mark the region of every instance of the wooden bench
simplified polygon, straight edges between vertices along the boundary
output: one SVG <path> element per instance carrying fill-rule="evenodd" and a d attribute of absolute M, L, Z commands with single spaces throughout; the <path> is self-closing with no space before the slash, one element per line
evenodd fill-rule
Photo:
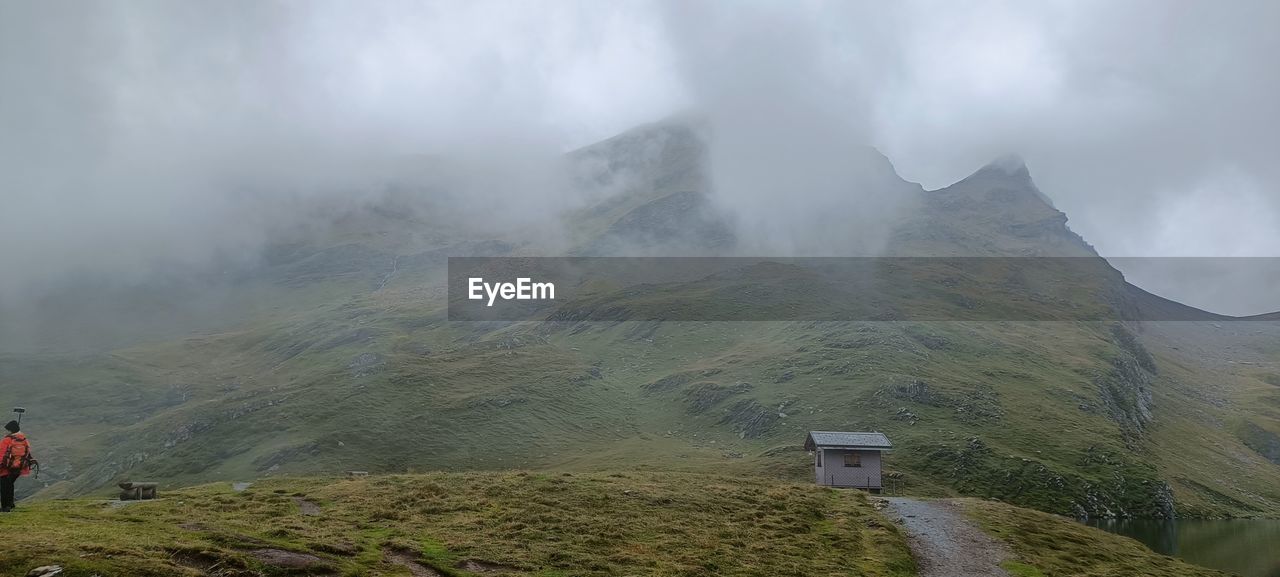
<path fill-rule="evenodd" d="M 119 498 L 123 501 L 146 500 L 152 500 L 157 498 L 158 494 L 158 483 L 150 482 L 125 482 L 118 485 L 122 491 Z"/>

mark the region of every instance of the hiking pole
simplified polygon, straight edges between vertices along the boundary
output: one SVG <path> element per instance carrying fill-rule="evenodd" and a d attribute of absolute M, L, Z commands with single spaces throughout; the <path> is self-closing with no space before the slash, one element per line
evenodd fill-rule
<path fill-rule="evenodd" d="M 23 414 L 26 412 L 26 409 L 22 407 L 15 407 L 12 412 L 18 416 L 16 420 L 20 425 Z"/>

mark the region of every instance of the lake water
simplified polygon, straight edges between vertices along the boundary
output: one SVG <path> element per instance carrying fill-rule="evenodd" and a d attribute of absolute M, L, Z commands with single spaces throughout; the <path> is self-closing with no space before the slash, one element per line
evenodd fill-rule
<path fill-rule="evenodd" d="M 1232 572 L 1247 577 L 1280 577 L 1280 520 L 1179 520 L 1175 521 L 1092 519 L 1085 522 L 1089 525 L 1139 540 L 1156 552 L 1178 557 L 1198 565 Z"/>

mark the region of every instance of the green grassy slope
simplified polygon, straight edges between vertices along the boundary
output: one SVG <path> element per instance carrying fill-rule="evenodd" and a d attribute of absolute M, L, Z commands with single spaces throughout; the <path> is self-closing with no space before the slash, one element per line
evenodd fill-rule
<path fill-rule="evenodd" d="M 822 575 L 911 576 L 916 569 L 901 531 L 874 510 L 865 494 L 747 476 L 662 473 L 505 472 L 403 475 L 339 480 L 314 478 L 265 480 L 237 493 L 226 483 L 164 492 L 160 500 L 117 504 L 89 499 L 42 501 L 0 517 L 0 575 L 22 576 L 35 566 L 62 565 L 70 577 L 97 575 L 213 575 L 247 577 L 266 575 L 467 575 L 493 574 L 549 576 L 568 575 Z M 1004 565 L 1016 576 L 1223 576 L 1150 552 L 1135 541 L 1078 524 L 1068 519 L 988 501 L 962 500 L 962 508 L 984 528 L 1008 543 L 1015 557 Z"/>
<path fill-rule="evenodd" d="M 862 494 L 750 478 L 675 474 L 588 474 L 520 472 L 373 477 L 340 481 L 315 479 L 266 481 L 237 494 L 226 484 L 165 493 L 162 500 L 117 507 L 94 501 L 49 501 L 0 518 L 0 575 L 24 575 L 32 566 L 62 564 L 70 577 L 94 575 L 273 575 L 296 574 L 385 575 L 468 575 L 498 571 L 512 575 L 830 575 L 913 576 L 914 564 L 898 530 L 872 510 Z M 295 567 L 281 566 L 281 552 L 293 552 Z"/>
<path fill-rule="evenodd" d="M 1262 459 L 1237 461 L 1248 450 L 1229 427 L 1212 426 L 1231 413 L 1233 404 L 1205 405 L 1191 373 L 1158 355 L 1159 374 L 1117 369 L 1137 366 L 1108 323 L 592 323 L 570 327 L 517 325 L 485 330 L 427 321 L 406 329 L 402 312 L 374 311 L 354 326 L 309 320 L 306 330 L 270 327 L 123 351 L 75 366 L 34 364 L 16 383 L 50 382 L 40 371 L 51 370 L 67 387 L 28 392 L 40 404 L 70 407 L 52 423 L 33 420 L 30 429 L 46 449 L 48 495 L 76 494 L 119 479 L 161 479 L 176 483 L 363 470 L 382 472 L 557 467 L 579 470 L 646 467 L 655 469 L 758 472 L 798 480 L 808 476 L 809 459 L 798 447 L 810 429 L 874 429 L 888 432 L 898 447 L 887 462 L 914 493 L 992 497 L 1065 514 L 1169 515 L 1175 498 L 1183 515 L 1275 515 L 1274 465 Z M 1248 472 L 1224 484 L 1221 471 Z"/>
<path fill-rule="evenodd" d="M 1114 535 L 1076 523 L 1069 519 L 989 501 L 963 500 L 961 504 L 967 514 L 993 535 L 1009 544 L 1015 558 L 1003 563 L 1004 568 L 1014 577 L 1049 577 L 1075 575 L 1087 575 L 1093 577 L 1124 577 L 1136 575 L 1174 575 L 1190 577 L 1223 577 L 1225 573 L 1188 564 L 1171 557 L 1154 554 L 1138 541 Z"/>

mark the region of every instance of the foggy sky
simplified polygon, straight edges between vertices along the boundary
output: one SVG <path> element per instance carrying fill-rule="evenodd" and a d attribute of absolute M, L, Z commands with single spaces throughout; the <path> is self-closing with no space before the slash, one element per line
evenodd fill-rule
<path fill-rule="evenodd" d="M 812 174 L 812 208 L 846 208 L 849 200 L 821 187 L 842 151 L 870 144 L 888 155 L 901 175 L 930 189 L 946 186 L 1000 155 L 1016 152 L 1025 158 L 1039 186 L 1104 256 L 1280 256 L 1280 67 L 1273 62 L 1280 49 L 1280 3 L 1262 0 L 1221 3 L 1172 1 L 770 2 L 308 2 L 30 1 L 0 2 L 0 297 L 75 273 L 142 274 L 166 263 L 192 263 L 257 250 L 269 228 L 293 217 L 299 201 L 357 195 L 367 183 L 362 169 L 390 157 L 443 154 L 472 160 L 480 179 L 466 191 L 477 207 L 504 203 L 508 212 L 485 212 L 499 219 L 553 212 L 569 205 L 560 175 L 544 159 L 677 112 L 697 109 L 723 115 L 748 147 L 712 149 L 723 193 L 744 201 L 741 218 L 754 223 L 797 206 L 743 159 L 782 155 L 781 172 Z M 891 201 L 855 198 L 868 216 L 892 209 Z M 1229 312 L 1233 303 L 1220 299 L 1192 304 Z M 1146 287 L 1177 298 L 1178 284 Z"/>

